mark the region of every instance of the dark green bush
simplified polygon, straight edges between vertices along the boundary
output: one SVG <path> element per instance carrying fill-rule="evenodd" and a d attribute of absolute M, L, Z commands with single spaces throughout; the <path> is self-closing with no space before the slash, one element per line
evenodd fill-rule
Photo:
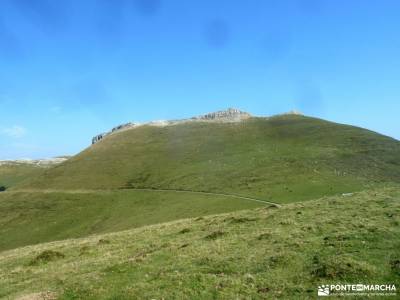
<path fill-rule="evenodd" d="M 37 265 L 41 263 L 46 263 L 60 259 L 64 258 L 65 256 L 64 254 L 58 251 L 48 250 L 46 250 L 42 252 L 41 253 L 31 260 L 30 265 Z"/>

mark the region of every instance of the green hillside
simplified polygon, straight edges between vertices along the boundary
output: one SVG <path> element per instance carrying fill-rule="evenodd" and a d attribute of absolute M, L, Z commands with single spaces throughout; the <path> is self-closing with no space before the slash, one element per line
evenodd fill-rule
<path fill-rule="evenodd" d="M 16 187 L 20 189 L 124 189 L 145 188 L 221 192 L 252 196 L 275 202 L 297 201 L 316 198 L 322 196 L 361 190 L 368 185 L 379 182 L 400 182 L 400 142 L 367 130 L 355 127 L 333 123 L 318 119 L 295 115 L 283 115 L 270 118 L 251 118 L 238 123 L 194 122 L 162 127 L 146 126 L 114 133 L 62 164 L 49 169 L 44 174 Z"/>
<path fill-rule="evenodd" d="M 350 284 L 400 284 L 400 188 L 391 187 L 357 193 L 352 196 L 326 197 L 318 200 L 286 205 L 281 208 L 262 208 L 178 221 L 110 234 L 25 247 L 0 253 L 0 298 L 11 299 L 24 296 L 28 299 L 203 299 L 315 299 L 318 285 L 343 283 Z"/>
<path fill-rule="evenodd" d="M 134 299 L 139 295 L 141 299 L 251 299 L 280 298 L 287 299 L 314 298 L 318 284 L 341 283 L 400 283 L 400 226 L 400 141 L 364 129 L 297 115 L 282 115 L 270 118 L 249 118 L 240 122 L 189 122 L 166 126 L 145 125 L 112 133 L 79 154 L 62 163 L 39 169 L 0 168 L 0 181 L 9 188 L 0 194 L 0 298 L 45 299 Z"/>
<path fill-rule="evenodd" d="M 43 167 L 38 166 L 30 164 L 2 164 L 0 167 L 0 186 L 4 186 L 4 187 L 8 188 L 12 187 L 21 182 L 31 177 L 35 177 L 43 171 Z"/>
<path fill-rule="evenodd" d="M 250 197 L 281 204 L 358 191 L 392 182 L 400 183 L 400 142 L 364 129 L 296 115 L 284 115 L 270 118 L 252 118 L 234 123 L 212 122 L 191 122 L 162 127 L 145 126 L 114 133 L 63 163 L 44 168 L 26 165 L 26 169 L 10 169 L 5 181 L 10 187 L 6 192 L 0 193 L 0 251 L 27 245 L 121 230 L 185 218 L 227 212 L 266 205 L 262 203 L 230 196 L 200 194 L 192 192 L 220 193 Z"/>
<path fill-rule="evenodd" d="M 137 191 L 84 191 L 62 192 L 8 192 L 0 193 L 0 251 L 37 243 L 87 236 L 91 234 L 117 231 L 152 224 L 160 223 L 184 218 L 201 216 L 263 206 L 267 205 L 254 201 L 228 196 L 195 194 L 186 192 L 182 193 L 173 192 Z"/>

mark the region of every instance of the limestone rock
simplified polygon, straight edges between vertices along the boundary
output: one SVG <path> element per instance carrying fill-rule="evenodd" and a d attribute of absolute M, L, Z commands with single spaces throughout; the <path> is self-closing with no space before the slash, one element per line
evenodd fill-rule
<path fill-rule="evenodd" d="M 99 134 L 92 138 L 92 144 L 94 144 L 105 138 L 107 136 L 116 132 L 123 130 L 135 128 L 139 126 L 145 126 L 143 125 L 161 127 L 173 125 L 190 122 L 239 122 L 246 119 L 250 118 L 251 116 L 249 113 L 241 111 L 237 109 L 233 108 L 229 108 L 229 109 L 221 111 L 214 112 L 190 118 L 191 119 L 173 120 L 163 120 L 153 121 L 146 123 L 141 124 L 131 122 L 119 125 L 111 129 L 111 131 Z"/>
<path fill-rule="evenodd" d="M 206 120 L 227 121 L 231 121 L 235 122 L 236 121 L 240 121 L 244 119 L 250 118 L 251 116 L 249 113 L 241 111 L 237 109 L 234 108 L 230 108 L 226 110 L 209 113 L 204 115 L 192 118 L 192 119 L 199 120 Z"/>
<path fill-rule="evenodd" d="M 65 161 L 69 158 L 68 156 L 64 156 L 62 157 L 58 157 L 42 159 L 27 159 L 7 160 L 0 160 L 0 166 L 3 165 L 21 165 L 26 164 L 40 166 L 50 166 L 54 165 L 59 164 Z"/>

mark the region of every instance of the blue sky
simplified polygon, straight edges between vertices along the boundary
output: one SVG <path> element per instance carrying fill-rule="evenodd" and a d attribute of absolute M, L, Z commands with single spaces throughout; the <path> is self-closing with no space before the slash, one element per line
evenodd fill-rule
<path fill-rule="evenodd" d="M 257 115 L 270 115 L 297 109 L 308 115 L 360 126 L 400 139 L 400 83 L 400 1 L 394 0 L 245 0 L 196 1 L 192 0 L 1 0 L 0 6 L 0 160 L 27 157 L 36 158 L 77 153 L 89 145 L 92 136 L 123 122 L 183 118 L 229 107 L 236 107 Z"/>

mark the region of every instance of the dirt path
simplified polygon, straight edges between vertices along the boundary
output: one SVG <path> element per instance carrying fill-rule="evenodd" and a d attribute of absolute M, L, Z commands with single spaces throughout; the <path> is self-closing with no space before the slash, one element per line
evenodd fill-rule
<path fill-rule="evenodd" d="M 209 195 L 228 197 L 252 201 L 274 206 L 278 208 L 282 206 L 280 204 L 250 197 L 242 196 L 233 194 L 221 193 L 208 192 L 196 191 L 185 190 L 167 189 L 162 189 L 140 188 L 131 188 L 123 190 L 141 191 L 154 192 L 166 192 L 185 193 Z M 6 192 L 9 193 L 27 192 L 32 193 L 57 193 L 55 192 L 64 193 L 69 193 L 73 194 L 84 193 L 92 193 L 111 192 L 116 190 L 89 190 L 83 189 L 73 190 L 51 189 L 38 190 L 36 189 L 22 189 L 20 190 L 11 190 Z"/>
<path fill-rule="evenodd" d="M 229 197 L 247 200 L 258 202 L 270 205 L 277 207 L 281 207 L 281 205 L 273 202 L 270 202 L 259 199 L 248 197 L 233 194 L 219 193 L 208 192 L 194 191 L 181 190 L 167 189 L 127 189 L 130 190 L 144 191 L 163 192 L 168 192 L 187 193 L 198 194 L 211 195 Z"/>

